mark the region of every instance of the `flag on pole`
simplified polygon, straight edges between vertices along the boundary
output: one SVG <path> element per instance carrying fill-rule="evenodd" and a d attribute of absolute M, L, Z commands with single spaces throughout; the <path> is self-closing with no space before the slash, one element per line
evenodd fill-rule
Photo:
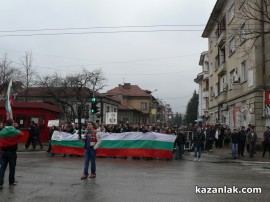
<path fill-rule="evenodd" d="M 6 107 L 6 117 L 7 121 L 9 119 L 13 119 L 12 107 L 13 103 L 13 99 L 12 94 L 11 94 L 13 90 L 12 87 L 12 80 L 10 80 L 7 91 L 6 98 L 5 109 Z"/>

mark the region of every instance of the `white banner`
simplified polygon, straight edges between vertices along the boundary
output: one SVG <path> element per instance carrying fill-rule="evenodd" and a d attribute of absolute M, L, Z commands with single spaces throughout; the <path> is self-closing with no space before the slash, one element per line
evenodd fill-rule
<path fill-rule="evenodd" d="M 106 124 L 117 124 L 117 112 L 106 112 Z"/>
<path fill-rule="evenodd" d="M 50 127 L 55 126 L 59 126 L 59 120 L 48 120 L 48 125 L 46 126 Z"/>
<path fill-rule="evenodd" d="M 67 141 L 71 141 L 78 140 L 79 139 L 79 135 L 77 133 L 71 134 L 66 132 L 58 131 L 54 131 L 54 132 L 51 139 L 54 140 L 59 141 L 63 140 Z"/>

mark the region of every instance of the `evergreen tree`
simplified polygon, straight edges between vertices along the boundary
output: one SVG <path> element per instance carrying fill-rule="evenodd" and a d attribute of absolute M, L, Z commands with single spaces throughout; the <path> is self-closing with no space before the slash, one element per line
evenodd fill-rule
<path fill-rule="evenodd" d="M 193 123 L 194 125 L 196 118 L 197 120 L 198 108 L 198 102 L 199 96 L 196 92 L 195 90 L 192 97 L 190 100 L 187 105 L 186 110 L 185 122 L 186 124 Z"/>
<path fill-rule="evenodd" d="M 179 125 L 183 125 L 183 121 L 182 114 L 180 114 L 179 117 Z"/>

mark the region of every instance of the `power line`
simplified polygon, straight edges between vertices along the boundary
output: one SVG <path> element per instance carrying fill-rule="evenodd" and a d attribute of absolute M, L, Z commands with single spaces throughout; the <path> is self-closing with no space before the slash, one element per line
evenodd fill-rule
<path fill-rule="evenodd" d="M 132 31 L 126 30 L 122 31 L 108 31 L 90 32 L 73 32 L 67 33 L 69 32 L 63 33 L 47 33 L 29 34 L 22 34 L 4 35 L 0 35 L 0 37 L 20 37 L 37 36 L 49 36 L 66 35 L 76 35 L 93 34 L 107 34 L 124 33 L 145 33 L 162 32 L 190 32 L 192 31 L 197 32 L 201 32 L 204 30 L 134 30 Z"/>
<path fill-rule="evenodd" d="M 143 25 L 133 26 L 127 25 L 129 26 L 106 26 L 88 27 L 79 27 L 59 28 L 52 28 L 34 29 L 30 29 L 12 30 L 0 30 L 0 32 L 9 32 L 7 33 L 14 32 L 25 32 L 50 31 L 55 31 L 72 30 L 77 30 L 94 29 L 111 29 L 128 28 L 143 28 L 160 27 L 191 27 L 206 26 L 204 25 Z"/>
<path fill-rule="evenodd" d="M 160 75 L 173 74 L 187 72 L 192 72 L 196 70 L 194 69 L 190 70 L 180 71 L 169 72 L 165 72 L 155 73 L 156 72 L 145 74 L 147 73 L 136 74 L 132 74 L 128 73 L 124 74 L 109 74 L 107 75 L 114 76 L 120 76 L 118 75 L 125 76 L 147 76 Z"/>
<path fill-rule="evenodd" d="M 85 27 L 76 27 L 58 28 L 50 28 L 32 29 L 24 29 L 6 30 L 0 30 L 0 32 L 4 33 L 23 32 L 34 32 L 51 31 L 55 31 L 74 30 L 82 30 L 101 29 L 110 29 L 129 28 L 144 28 L 163 27 L 206 27 L 206 24 L 169 24 L 167 25 L 133 25 L 115 26 L 103 26 Z M 243 23 L 232 23 L 229 25 L 239 25 L 239 26 Z M 255 24 L 248 24 L 251 25 L 257 25 Z M 190 30 L 193 31 L 198 31 L 196 30 Z"/>
<path fill-rule="evenodd" d="M 132 60 L 114 61 L 108 61 L 102 62 L 102 61 L 98 63 L 84 64 L 67 65 L 59 66 L 50 66 L 38 67 L 41 68 L 49 68 L 54 67 L 56 68 L 80 66 L 82 67 L 84 65 L 100 65 L 98 66 L 109 64 L 121 64 L 121 63 L 125 64 L 137 62 L 153 61 L 158 60 L 165 60 L 181 58 L 196 56 L 202 54 L 200 53 L 196 53 L 192 54 L 182 55 L 177 56 L 173 56 L 154 58 L 136 59 Z M 95 60 L 92 60 L 84 58 L 70 57 L 64 56 L 52 55 L 40 53 L 32 52 L 33 55 L 40 55 L 49 57 L 53 57 L 62 58 L 80 60 L 93 61 Z M 5 51 L 7 50 L 8 51 L 25 52 L 26 51 L 7 49 L 1 49 Z M 160 66 L 162 65 L 148 64 L 135 64 L 137 65 L 141 65 L 156 66 Z M 163 64 L 162 66 L 164 66 Z M 179 67 L 178 65 L 177 67 Z"/>

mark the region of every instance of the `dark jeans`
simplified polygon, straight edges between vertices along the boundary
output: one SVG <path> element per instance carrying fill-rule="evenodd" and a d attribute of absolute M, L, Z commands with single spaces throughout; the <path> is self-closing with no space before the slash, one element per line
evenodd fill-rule
<path fill-rule="evenodd" d="M 202 157 L 201 156 L 201 150 L 202 152 L 201 146 L 195 146 L 194 153 L 195 151 L 195 155 L 194 156 L 198 158 Z"/>
<path fill-rule="evenodd" d="M 238 154 L 240 157 L 240 154 L 243 158 L 244 154 L 245 146 L 245 142 L 240 142 L 238 145 Z"/>
<path fill-rule="evenodd" d="M 178 158 L 179 159 L 180 157 L 181 159 L 184 154 L 184 149 L 185 145 L 183 144 L 179 145 L 177 145 L 176 158 Z"/>
<path fill-rule="evenodd" d="M 85 175 L 89 175 L 88 168 L 89 170 L 89 161 L 91 161 L 91 172 L 92 174 L 96 174 L 96 149 L 95 151 L 93 147 L 91 147 L 84 150 L 84 152 L 85 163 L 84 164 L 84 173 Z"/>
<path fill-rule="evenodd" d="M 40 136 L 37 136 L 36 139 L 36 145 L 39 145 L 42 150 L 43 146 L 40 140 Z"/>
<path fill-rule="evenodd" d="M 212 150 L 213 146 L 213 140 L 210 140 L 210 139 L 206 141 L 206 148 L 204 149 L 208 150 Z"/>
<path fill-rule="evenodd" d="M 49 140 L 49 144 L 47 152 L 51 152 L 52 147 L 51 140 Z"/>
<path fill-rule="evenodd" d="M 250 149 L 250 144 L 248 142 L 246 145 L 247 152 L 249 153 Z"/>
<path fill-rule="evenodd" d="M 0 177 L 0 185 L 3 185 L 4 181 L 5 172 L 8 164 L 9 164 L 9 185 L 13 184 L 15 180 L 15 171 L 17 156 L 16 151 L 3 151 L 1 156 L 1 160 Z"/>
<path fill-rule="evenodd" d="M 256 143 L 255 142 L 251 142 L 249 145 L 249 157 L 253 157 L 253 156 L 255 153 L 255 149 Z"/>
<path fill-rule="evenodd" d="M 30 145 L 31 144 L 32 144 L 32 148 L 35 149 L 36 147 L 36 137 L 34 136 L 29 136 L 25 145 L 25 148 L 27 148 L 27 150 Z"/>
<path fill-rule="evenodd" d="M 265 141 L 263 143 L 263 152 L 262 156 L 264 157 L 267 150 L 269 151 L 269 156 L 270 154 L 270 143 Z"/>

